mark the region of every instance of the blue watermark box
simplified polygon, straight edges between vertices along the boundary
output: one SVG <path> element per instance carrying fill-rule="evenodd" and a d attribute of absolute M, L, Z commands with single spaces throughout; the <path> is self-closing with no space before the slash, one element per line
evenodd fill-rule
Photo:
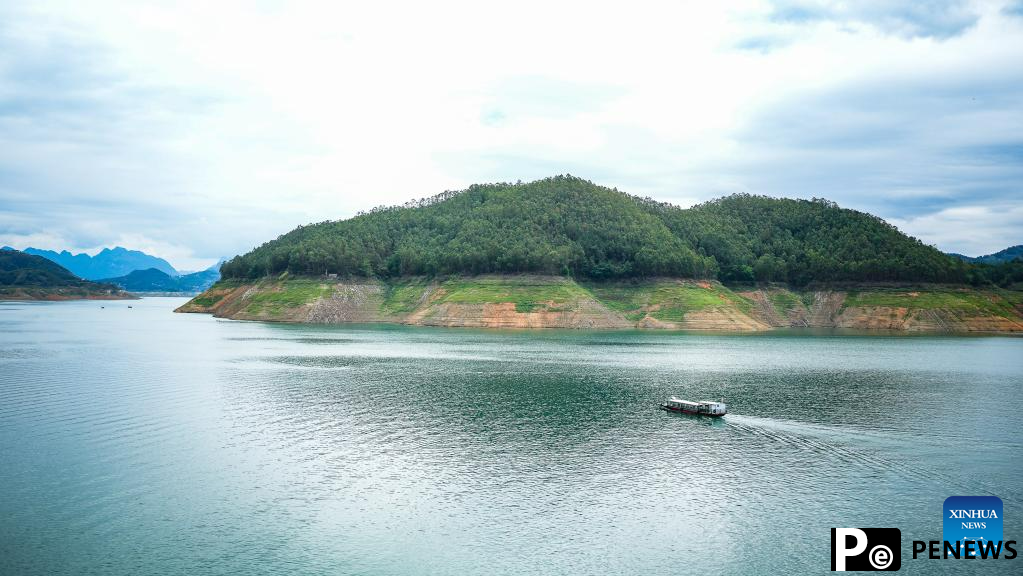
<path fill-rule="evenodd" d="M 1003 538 L 1003 505 L 1001 499 L 995 496 L 951 496 L 944 501 L 943 540 L 955 548 L 957 540 L 963 549 L 962 557 L 975 557 L 979 546 L 999 545 Z M 967 541 L 977 542 L 970 554 L 966 552 L 965 547 Z"/>

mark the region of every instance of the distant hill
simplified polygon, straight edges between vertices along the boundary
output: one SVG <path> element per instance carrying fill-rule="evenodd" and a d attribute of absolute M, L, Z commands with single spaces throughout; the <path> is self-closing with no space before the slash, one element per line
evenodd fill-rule
<path fill-rule="evenodd" d="M 219 266 L 202 271 L 184 275 L 178 277 L 179 286 L 186 292 L 202 292 L 211 286 L 221 278 Z"/>
<path fill-rule="evenodd" d="M 988 264 L 999 264 L 1013 261 L 1017 259 L 1023 258 L 1023 245 L 1016 245 L 992 254 L 976 257 L 971 257 L 960 254 L 952 253 L 950 255 L 961 259 L 968 262 Z"/>
<path fill-rule="evenodd" d="M 92 284 L 77 277 L 64 268 L 44 258 L 17 251 L 4 249 L 0 254 L 0 285 L 11 286 L 41 286 L 45 287 L 60 286 L 76 286 Z"/>
<path fill-rule="evenodd" d="M 120 290 L 115 285 L 92 282 L 79 278 L 61 266 L 45 258 L 11 249 L 0 250 L 0 298 L 37 299 L 98 298 L 124 297 Z"/>
<path fill-rule="evenodd" d="M 178 270 L 179 275 L 183 276 L 186 275 L 200 272 L 217 271 L 219 275 L 220 267 L 228 260 L 222 257 L 214 264 L 210 266 L 204 270 L 190 270 L 186 271 L 182 270 Z"/>
<path fill-rule="evenodd" d="M 44 257 L 62 266 L 79 277 L 92 280 L 124 276 L 135 270 L 142 270 L 154 268 L 172 276 L 177 276 L 178 272 L 164 259 L 135 250 L 129 250 L 122 247 L 106 248 L 94 256 L 83 253 L 73 254 L 66 250 L 59 252 L 48 250 L 42 250 L 30 247 L 25 249 L 25 253 Z"/>
<path fill-rule="evenodd" d="M 215 268 L 180 276 L 171 276 L 160 270 L 153 268 L 143 270 L 136 270 L 124 276 L 113 278 L 104 279 L 103 282 L 114 284 L 129 292 L 168 292 L 190 294 L 202 292 L 214 284 L 220 277 L 219 271 Z"/>
<path fill-rule="evenodd" d="M 962 282 L 967 280 L 967 265 L 903 233 L 877 216 L 842 208 L 826 200 L 795 200 L 738 194 L 686 209 L 634 196 L 570 176 L 558 176 L 529 183 L 477 185 L 399 206 L 382 208 L 349 219 L 302 226 L 224 264 L 221 270 L 225 278 L 254 279 L 282 274 L 394 278 L 402 276 L 503 273 L 543 273 L 593 280 L 657 277 L 718 279 L 727 282 L 773 281 L 795 284 L 850 282 Z"/>
<path fill-rule="evenodd" d="M 104 282 L 117 285 L 126 291 L 135 292 L 179 292 L 180 290 L 177 279 L 155 268 L 151 268 L 144 270 L 135 270 L 124 276 L 104 279 Z"/>

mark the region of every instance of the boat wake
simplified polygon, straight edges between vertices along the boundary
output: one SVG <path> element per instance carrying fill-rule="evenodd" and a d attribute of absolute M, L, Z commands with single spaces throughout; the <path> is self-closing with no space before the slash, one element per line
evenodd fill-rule
<path fill-rule="evenodd" d="M 978 479 L 954 476 L 917 462 L 905 462 L 886 455 L 897 451 L 899 447 L 906 445 L 907 440 L 882 432 L 854 430 L 847 428 L 787 420 L 742 415 L 732 413 L 724 418 L 729 427 L 753 435 L 792 446 L 796 448 L 839 459 L 865 469 L 892 473 L 904 478 L 929 483 L 938 483 L 955 488 L 961 493 L 975 494 L 981 492 L 1000 497 L 1006 503 L 1018 504 L 1023 501 L 1023 496 L 1016 491 L 1007 491 L 1004 487 L 998 488 Z"/>

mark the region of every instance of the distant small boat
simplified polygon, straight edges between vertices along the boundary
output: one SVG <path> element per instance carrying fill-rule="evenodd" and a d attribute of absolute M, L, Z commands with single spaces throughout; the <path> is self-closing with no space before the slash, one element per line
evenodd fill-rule
<path fill-rule="evenodd" d="M 679 399 L 673 396 L 660 406 L 661 408 L 668 411 L 678 412 L 715 417 L 720 417 L 727 414 L 727 406 L 724 402 L 704 401 L 693 402 Z"/>

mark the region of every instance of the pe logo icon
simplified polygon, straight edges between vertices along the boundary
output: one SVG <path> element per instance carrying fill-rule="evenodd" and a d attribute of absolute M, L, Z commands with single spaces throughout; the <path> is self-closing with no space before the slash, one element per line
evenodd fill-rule
<path fill-rule="evenodd" d="M 1003 540 L 1003 504 L 1000 498 L 993 496 L 951 496 L 944 501 L 943 532 L 943 540 L 955 550 L 958 541 L 963 557 L 972 558 L 977 556 L 979 547 L 991 544 L 996 545 Z M 967 542 L 976 542 L 968 547 Z"/>
<path fill-rule="evenodd" d="M 897 528 L 831 528 L 831 571 L 898 571 L 901 566 L 901 531 Z"/>

